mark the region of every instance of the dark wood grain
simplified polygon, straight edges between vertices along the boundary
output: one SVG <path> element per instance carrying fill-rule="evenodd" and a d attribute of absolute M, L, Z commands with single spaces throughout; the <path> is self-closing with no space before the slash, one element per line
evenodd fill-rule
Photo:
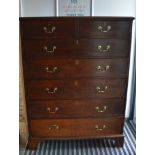
<path fill-rule="evenodd" d="M 80 31 L 80 35 L 83 37 L 90 36 L 97 37 L 101 38 L 101 36 L 105 38 L 113 37 L 114 38 L 130 38 L 131 27 L 131 23 L 133 19 L 134 18 L 127 18 L 119 17 L 116 19 L 113 17 L 85 17 L 77 18 L 73 17 L 63 18 L 56 18 L 58 17 L 52 18 L 49 17 L 45 18 L 34 18 L 30 17 L 32 18 L 19 18 L 22 23 L 22 30 L 23 34 L 22 37 L 26 39 L 33 38 L 40 38 L 44 37 L 47 38 L 60 37 L 58 38 L 63 37 L 70 34 L 74 36 L 75 34 L 76 29 L 75 29 L 77 20 L 79 23 L 78 28 Z M 112 30 L 108 33 L 104 33 L 104 35 L 97 30 L 98 25 L 105 26 L 106 24 L 110 24 L 112 28 Z M 42 31 L 45 26 L 49 27 L 50 28 L 53 26 L 57 27 L 56 28 L 56 32 L 51 35 L 52 34 L 47 34 L 47 35 Z"/>
<path fill-rule="evenodd" d="M 53 138 L 60 137 L 58 138 L 69 137 L 84 137 L 101 136 L 113 134 L 122 134 L 123 130 L 123 124 L 124 118 L 122 117 L 115 118 L 95 119 L 52 119 L 53 120 L 45 119 L 36 119 L 38 120 L 32 119 L 31 122 L 31 129 L 30 131 L 32 136 L 35 137 L 42 137 L 44 138 L 49 137 Z M 102 128 L 104 124 L 105 126 L 105 128 L 103 130 L 103 131 L 96 130 L 96 126 L 97 124 L 99 128 Z M 49 130 L 50 126 L 53 129 Z M 54 127 L 52 126 L 56 126 L 59 128 Z"/>
<path fill-rule="evenodd" d="M 64 21 L 53 21 L 52 18 L 49 22 L 49 20 L 42 20 L 36 21 L 32 20 L 28 21 L 23 21 L 22 24 L 22 30 L 23 36 L 22 34 L 23 39 L 27 39 L 42 38 L 63 38 L 67 36 L 68 37 L 74 36 L 75 30 L 75 26 L 74 21 L 71 21 L 73 20 L 62 22 Z M 47 31 L 51 31 L 54 26 L 55 28 L 55 30 L 53 30 L 53 33 L 47 33 L 44 31 L 44 27 L 48 28 L 47 29 Z"/>
<path fill-rule="evenodd" d="M 115 137 L 114 140 L 114 147 L 123 147 L 124 143 L 124 136 L 119 136 L 121 137 Z"/>
<path fill-rule="evenodd" d="M 41 141 L 41 139 L 35 138 L 30 138 L 29 137 L 28 142 L 26 147 L 27 149 L 36 150 L 38 146 Z"/>
<path fill-rule="evenodd" d="M 26 59 L 49 59 L 57 57 L 83 57 L 95 57 L 110 58 L 127 57 L 129 56 L 130 48 L 130 42 L 126 41 L 127 40 L 113 39 L 80 39 L 76 38 L 70 39 L 66 38 L 66 39 L 58 39 L 30 40 L 24 40 L 23 43 L 23 57 Z M 109 44 L 110 48 L 107 52 L 100 51 L 97 47 L 101 45 L 103 50 L 105 50 Z M 43 47 L 47 47 L 48 51 L 53 51 L 53 47 L 57 47 L 56 48 L 52 53 L 47 52 Z"/>
<path fill-rule="evenodd" d="M 120 115 L 124 115 L 125 103 L 125 99 L 112 99 L 94 100 L 95 99 L 90 100 L 86 99 L 87 100 L 57 100 L 37 101 L 28 101 L 28 114 L 30 118 L 49 118 L 53 119 L 58 118 L 82 118 L 91 117 L 89 118 L 98 117 L 102 117 L 102 118 L 106 116 L 106 117 Z M 50 107 L 50 112 L 49 110 Z"/>
<path fill-rule="evenodd" d="M 122 134 L 111 134 L 109 135 L 98 135 L 86 137 L 83 136 L 79 137 L 81 136 L 75 137 L 60 137 L 62 138 L 56 137 L 47 137 L 43 138 L 45 137 L 35 138 L 30 138 L 27 145 L 27 149 L 36 150 L 38 146 L 38 145 L 41 141 L 48 140 L 55 140 L 59 141 L 66 140 L 75 140 L 76 137 L 76 140 L 92 139 L 97 139 L 95 138 L 102 139 L 110 139 L 114 141 L 112 142 L 114 142 L 112 146 L 110 145 L 105 146 L 108 147 L 123 147 L 124 141 L 124 135 Z"/>
<path fill-rule="evenodd" d="M 48 17 L 50 16 L 45 16 L 43 17 L 21 17 L 19 18 L 20 22 L 27 21 L 33 21 L 44 20 L 48 21 L 47 20 L 51 21 L 51 20 L 55 21 L 62 20 L 60 21 L 73 20 L 71 21 L 78 20 L 90 20 L 97 21 L 95 20 L 99 21 L 97 20 L 112 21 L 133 21 L 135 18 L 134 17 L 117 16 L 118 17 L 114 16 L 79 16 L 81 17 L 77 16 L 71 17 L 72 16 L 67 16 L 59 17 L 61 16 L 55 17 L 56 16 Z"/>
<path fill-rule="evenodd" d="M 31 61 L 27 62 L 24 66 L 25 74 L 26 79 L 49 79 L 56 78 L 54 79 L 63 78 L 68 78 L 75 77 L 73 78 L 88 77 L 93 77 L 116 78 L 127 78 L 128 76 L 128 59 L 64 59 L 56 58 L 58 59 L 46 60 L 41 60 Z"/>
<path fill-rule="evenodd" d="M 128 79 L 128 75 L 130 55 L 131 33 L 133 17 L 50 17 L 27 17 L 23 18 L 20 18 L 20 28 L 22 48 L 22 53 L 25 89 L 29 136 L 28 149 L 36 149 L 39 142 L 48 139 L 69 139 L 108 138 L 116 140 L 115 146 L 122 147 L 124 138 L 123 135 L 123 129 L 125 106 Z M 94 129 L 97 124 L 100 129 L 104 125 L 106 126 L 102 131 Z M 47 71 L 47 66 L 50 71 L 55 67 L 58 69 L 53 73 Z M 101 70 L 97 70 L 97 66 L 101 66 Z M 109 68 L 103 71 L 108 64 Z M 53 109 L 57 109 L 53 114 Z M 99 86 L 100 90 L 95 88 Z M 60 127 L 54 126 L 50 125 L 57 125 Z M 53 88 L 58 88 L 53 91 Z M 48 92 L 46 88 L 49 88 Z M 99 30 L 99 25 L 101 29 Z"/>
<path fill-rule="evenodd" d="M 126 92 L 127 80 L 125 79 L 112 80 L 98 79 L 91 79 L 93 80 L 87 79 L 74 79 L 76 80 L 69 79 L 65 79 L 63 80 L 36 80 L 38 81 L 32 80 L 28 81 L 26 85 L 27 94 L 27 98 L 30 99 L 67 99 L 86 98 L 109 98 L 122 97 L 126 97 Z M 56 92 L 52 94 L 48 93 L 45 88 L 49 88 L 51 92 L 52 90 L 57 87 L 58 88 Z M 99 93 L 96 88 L 97 86 L 101 87 L 101 91 L 105 89 L 105 86 L 107 86 L 107 91 L 106 89 L 104 93 Z"/>
<path fill-rule="evenodd" d="M 119 38 L 128 39 L 130 38 L 131 30 L 131 22 L 129 21 L 103 21 L 105 20 L 92 21 L 91 19 L 86 21 L 82 20 L 79 21 L 79 31 L 80 37 L 84 37 L 101 38 Z M 111 28 L 108 32 L 102 32 L 99 30 L 98 29 L 99 26 L 102 26 L 103 30 L 104 31 L 108 30 L 107 29 L 107 26 L 111 26 Z"/>

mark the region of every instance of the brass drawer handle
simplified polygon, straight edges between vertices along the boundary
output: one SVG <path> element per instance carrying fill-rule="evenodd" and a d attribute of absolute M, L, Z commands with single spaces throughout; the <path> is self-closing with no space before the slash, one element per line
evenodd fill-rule
<path fill-rule="evenodd" d="M 46 88 L 47 93 L 49 94 L 53 94 L 57 92 L 58 89 L 59 88 L 55 87 L 51 90 L 48 88 Z"/>
<path fill-rule="evenodd" d="M 53 67 L 52 69 L 48 69 L 50 68 L 48 67 L 45 68 L 47 73 L 55 73 L 58 69 L 58 67 L 54 66 L 56 67 Z"/>
<path fill-rule="evenodd" d="M 48 28 L 46 27 L 43 28 L 44 32 L 47 33 L 53 33 L 56 29 L 56 27 L 54 25 L 52 28 L 48 30 Z"/>
<path fill-rule="evenodd" d="M 106 127 L 106 125 L 102 125 L 102 127 L 99 127 L 99 125 L 95 125 L 95 129 L 98 131 L 103 131 Z"/>
<path fill-rule="evenodd" d="M 51 130 L 59 130 L 59 126 L 54 124 L 55 125 L 50 125 L 48 129 Z"/>
<path fill-rule="evenodd" d="M 98 28 L 99 31 L 105 33 L 109 32 L 111 30 L 111 26 L 109 25 L 102 27 L 104 26 L 99 25 Z"/>
<path fill-rule="evenodd" d="M 97 86 L 96 89 L 98 93 L 104 93 L 108 88 L 109 87 L 105 86 L 102 88 L 99 86 Z"/>
<path fill-rule="evenodd" d="M 47 110 L 48 112 L 53 114 L 57 112 L 59 109 L 58 107 L 53 108 L 47 107 Z"/>
<path fill-rule="evenodd" d="M 105 50 L 104 47 L 102 45 L 98 45 L 98 50 L 101 52 L 108 52 L 110 50 L 111 46 L 110 45 L 106 45 Z"/>
<path fill-rule="evenodd" d="M 44 46 L 44 50 L 48 53 L 52 53 L 56 50 L 56 46 L 54 46 L 53 45 L 52 50 L 48 50 L 47 46 Z"/>
<path fill-rule="evenodd" d="M 101 108 L 98 106 L 94 108 L 98 111 L 96 112 L 102 113 L 106 111 L 107 110 L 107 106 L 103 106 L 103 109 L 99 109 Z"/>
<path fill-rule="evenodd" d="M 101 72 L 107 72 L 105 71 L 109 70 L 110 66 L 108 65 L 106 65 L 103 67 L 99 65 L 99 66 L 96 67 L 98 71 L 99 70 Z"/>

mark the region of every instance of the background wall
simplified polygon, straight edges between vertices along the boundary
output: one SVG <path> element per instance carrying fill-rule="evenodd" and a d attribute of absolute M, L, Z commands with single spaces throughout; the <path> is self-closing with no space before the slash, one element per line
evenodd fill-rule
<path fill-rule="evenodd" d="M 131 16 L 135 16 L 135 0 L 92 0 L 93 7 L 92 8 L 92 14 L 95 16 Z M 19 10 L 20 12 L 20 16 L 24 17 L 25 16 L 55 16 L 55 11 L 56 13 L 55 6 L 55 1 L 57 0 L 20 0 L 20 6 Z"/>
<path fill-rule="evenodd" d="M 25 16 L 55 16 L 55 0 L 20 0 L 20 16 L 24 17 Z"/>
<path fill-rule="evenodd" d="M 135 0 L 94 0 L 92 1 L 93 3 L 93 15 L 98 16 L 104 16 L 102 15 L 107 16 L 135 16 Z"/>
<path fill-rule="evenodd" d="M 92 15 L 95 16 L 130 16 L 135 17 L 135 0 L 92 0 Z M 55 16 L 55 11 L 56 13 L 55 6 L 55 0 L 20 0 L 20 15 L 21 17 L 32 16 Z M 135 65 L 134 61 L 135 53 L 135 22 L 134 20 L 133 25 L 132 37 L 131 50 L 130 64 L 129 75 L 129 81 L 127 98 L 126 111 L 126 117 L 129 117 L 131 108 L 131 99 L 133 87 L 133 82 L 132 84 L 133 78 L 133 68 Z"/>

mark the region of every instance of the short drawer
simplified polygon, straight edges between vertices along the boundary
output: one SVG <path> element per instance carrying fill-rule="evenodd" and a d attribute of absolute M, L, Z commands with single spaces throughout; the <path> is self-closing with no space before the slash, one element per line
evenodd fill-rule
<path fill-rule="evenodd" d="M 38 60 L 30 61 L 26 64 L 24 65 L 25 77 L 28 79 L 42 79 L 61 78 L 66 78 L 73 77 L 75 78 L 80 77 L 100 77 L 119 78 L 127 78 L 128 76 L 128 59 L 63 59 L 54 58 L 56 59 L 48 60 Z"/>
<path fill-rule="evenodd" d="M 65 22 L 62 20 L 56 20 L 52 19 L 50 20 L 26 20 L 21 22 L 21 30 L 22 38 L 25 39 L 30 39 L 47 38 L 62 38 L 67 36 L 70 37 L 74 36 L 75 29 L 75 25 L 74 20 L 66 20 Z"/>
<path fill-rule="evenodd" d="M 119 38 L 128 39 L 130 38 L 132 22 L 130 21 L 109 21 L 99 20 L 95 20 L 89 19 L 91 20 L 80 20 L 79 23 L 79 35 L 82 37 L 100 38 Z"/>
<path fill-rule="evenodd" d="M 115 118 L 97 119 L 38 119 L 34 119 L 30 121 L 30 130 L 31 136 L 35 137 L 50 138 L 70 138 L 79 137 L 77 138 L 84 137 L 96 137 L 96 136 L 100 137 L 113 134 L 122 134 L 123 132 L 123 124 L 124 118 L 122 117 L 117 117 L 119 118 Z"/>
<path fill-rule="evenodd" d="M 91 118 L 96 117 L 113 116 L 120 115 L 124 115 L 125 103 L 125 99 L 119 99 L 115 98 L 117 99 L 109 99 L 97 100 L 91 99 L 93 100 L 88 99 L 82 100 L 54 100 L 32 101 L 28 101 L 27 107 L 28 107 L 27 111 L 30 118 L 84 118 L 89 117 Z"/>
<path fill-rule="evenodd" d="M 43 58 L 50 59 L 54 57 L 69 57 L 67 56 L 76 57 L 100 57 L 107 58 L 124 57 L 128 57 L 130 53 L 130 41 L 118 39 L 77 39 L 79 40 L 73 39 L 66 39 L 66 38 L 63 40 L 59 39 L 55 39 L 33 40 L 24 40 L 22 45 L 24 58 L 31 59 L 41 59 Z"/>
<path fill-rule="evenodd" d="M 67 99 L 86 98 L 109 98 L 122 97 L 126 97 L 127 79 L 110 80 L 100 79 L 66 79 L 66 78 L 62 80 L 30 80 L 26 82 L 26 95 L 28 99 Z"/>

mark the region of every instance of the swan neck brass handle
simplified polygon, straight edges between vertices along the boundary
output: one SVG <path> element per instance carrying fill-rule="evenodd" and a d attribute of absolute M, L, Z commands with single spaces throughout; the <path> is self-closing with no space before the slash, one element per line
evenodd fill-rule
<path fill-rule="evenodd" d="M 106 45 L 105 49 L 102 45 L 98 45 L 98 51 L 103 52 L 108 52 L 110 50 L 111 46 L 110 45 Z"/>
<path fill-rule="evenodd" d="M 109 70 L 110 66 L 109 65 L 101 66 L 100 65 L 96 67 L 98 71 L 103 72 L 105 72 Z"/>
<path fill-rule="evenodd" d="M 47 67 L 45 68 L 47 73 L 51 73 L 51 74 L 56 72 L 58 69 L 58 67 L 56 66 L 51 69 L 48 68 L 50 67 Z"/>
<path fill-rule="evenodd" d="M 110 25 L 104 26 L 99 25 L 98 28 L 99 31 L 105 33 L 109 32 L 111 30 L 111 26 Z"/>
<path fill-rule="evenodd" d="M 54 32 L 56 29 L 56 27 L 54 26 L 50 28 L 47 28 L 46 26 L 44 27 L 43 28 L 44 32 L 46 33 L 50 33 L 50 34 Z"/>
<path fill-rule="evenodd" d="M 57 107 L 53 108 L 49 107 L 47 107 L 48 114 L 49 113 L 54 114 L 60 109 Z"/>
<path fill-rule="evenodd" d="M 102 110 L 99 106 L 97 106 L 94 108 L 98 111 L 96 112 L 103 113 L 107 110 L 107 106 L 103 106 Z"/>
<path fill-rule="evenodd" d="M 54 124 L 55 125 L 51 125 L 47 128 L 50 130 L 59 130 L 59 126 Z"/>
<path fill-rule="evenodd" d="M 104 87 L 97 86 L 96 89 L 98 93 L 104 93 L 108 88 L 108 86 L 104 86 Z"/>
<path fill-rule="evenodd" d="M 53 46 L 51 50 L 50 49 L 49 51 L 47 46 L 44 46 L 44 48 L 45 52 L 49 53 L 53 53 L 56 49 L 56 46 Z"/>
<path fill-rule="evenodd" d="M 102 125 L 100 128 L 99 125 L 95 125 L 95 129 L 98 131 L 102 131 L 105 130 L 106 126 L 107 125 Z"/>
<path fill-rule="evenodd" d="M 46 88 L 46 92 L 49 94 L 55 94 L 57 92 L 58 88 L 56 87 L 52 88 L 54 89 Z"/>

